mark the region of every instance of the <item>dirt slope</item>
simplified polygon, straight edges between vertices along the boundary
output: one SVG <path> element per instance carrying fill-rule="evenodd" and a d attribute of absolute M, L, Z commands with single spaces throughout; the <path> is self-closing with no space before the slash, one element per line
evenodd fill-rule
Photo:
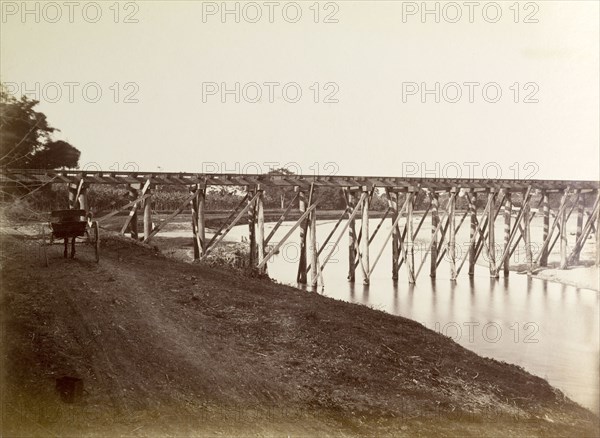
<path fill-rule="evenodd" d="M 598 436 L 598 418 L 568 400 L 542 380 L 517 367 L 482 358 L 442 336 L 409 320 L 226 271 L 177 262 L 166 258 L 151 249 L 112 237 L 104 241 L 100 265 L 95 264 L 89 249 L 82 248 L 75 260 L 62 260 L 59 248 L 51 253 L 50 268 L 41 268 L 36 241 L 6 235 L 2 237 L 2 431 L 5 436 L 176 436 L 238 435 L 347 436 L 365 435 L 418 436 Z M 83 392 L 76 395 L 73 403 L 64 403 L 56 389 L 56 379 L 66 375 L 83 379 Z"/>

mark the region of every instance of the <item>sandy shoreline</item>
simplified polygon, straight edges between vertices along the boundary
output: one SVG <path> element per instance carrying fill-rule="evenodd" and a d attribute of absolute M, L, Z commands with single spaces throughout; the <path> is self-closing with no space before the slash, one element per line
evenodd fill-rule
<path fill-rule="evenodd" d="M 550 281 L 572 286 L 579 288 L 592 290 L 600 292 L 600 268 L 597 266 L 574 266 L 565 270 L 548 268 L 532 274 L 532 277 L 543 280 Z"/>

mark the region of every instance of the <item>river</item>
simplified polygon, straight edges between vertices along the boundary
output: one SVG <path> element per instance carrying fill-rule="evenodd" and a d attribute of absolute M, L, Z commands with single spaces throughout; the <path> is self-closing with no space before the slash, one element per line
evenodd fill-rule
<path fill-rule="evenodd" d="M 481 355 L 518 365 L 535 375 L 545 378 L 572 399 L 595 412 L 600 410 L 599 378 L 600 336 L 599 296 L 597 292 L 531 278 L 512 271 L 509 278 L 490 279 L 487 266 L 476 266 L 474 278 L 467 277 L 467 262 L 455 283 L 449 280 L 449 264 L 442 260 L 435 282 L 429 276 L 429 259 L 424 265 L 415 285 L 409 285 L 405 266 L 401 267 L 397 284 L 391 280 L 391 250 L 389 241 L 367 287 L 363 285 L 360 264 L 356 270 L 356 283 L 347 282 L 348 260 L 348 238 L 345 234 L 323 273 L 324 288 L 319 287 L 317 292 L 333 298 L 360 304 L 418 321 L 427 327 L 449 336 L 461 345 Z M 299 231 L 297 228 L 290 239 L 268 263 L 268 274 L 279 282 L 296 286 Z M 371 265 L 392 226 L 388 218 L 372 242 Z M 323 241 L 333 227 L 334 221 L 319 221 L 317 228 L 318 242 Z M 230 232 L 229 239 L 238 241 L 247 235 L 248 226 L 237 226 Z M 284 223 L 273 237 L 271 244 L 275 243 L 289 231 L 292 223 Z M 457 244 L 468 245 L 468 224 L 457 234 Z M 372 234 L 380 220 L 374 218 L 369 225 Z M 415 255 L 417 268 L 420 263 L 422 252 L 417 251 Z M 524 252 L 517 250 L 515 254 L 523 262 Z M 429 228 L 419 234 L 429 239 Z M 265 224 L 266 234 L 272 229 L 273 224 Z M 502 242 L 501 230 L 497 231 L 497 241 Z M 539 233 L 534 222 L 534 233 Z M 341 232 L 341 225 L 335 236 Z"/>

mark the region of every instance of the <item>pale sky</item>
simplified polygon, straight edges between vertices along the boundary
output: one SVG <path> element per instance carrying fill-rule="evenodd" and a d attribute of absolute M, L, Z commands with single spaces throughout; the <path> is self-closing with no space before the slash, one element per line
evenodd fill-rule
<path fill-rule="evenodd" d="M 274 162 L 304 173 L 406 176 L 458 176 L 515 178 L 531 176 L 542 179 L 599 179 L 599 5 L 598 1 L 520 2 L 498 2 L 502 16 L 494 24 L 496 8 L 478 1 L 470 24 L 468 7 L 464 3 L 426 2 L 429 9 L 440 8 L 439 24 L 433 14 L 421 17 L 421 2 L 320 2 L 274 2 L 273 24 L 269 22 L 269 5 L 263 3 L 227 2 L 227 8 L 240 10 L 238 24 L 233 13 L 221 18 L 222 2 L 162 1 L 127 3 L 76 1 L 70 21 L 68 6 L 62 3 L 27 2 L 30 12 L 23 17 L 22 2 L 2 2 L 0 78 L 21 94 L 38 86 L 39 108 L 61 132 L 57 135 L 82 151 L 81 167 L 122 170 L 129 162 L 146 171 L 267 171 Z M 432 93 L 421 103 L 421 84 L 435 91 L 435 82 L 440 82 L 439 104 Z M 221 84 L 232 90 L 240 82 L 239 104 L 232 93 L 221 103 Z M 498 87 L 503 94 L 497 103 L 485 102 L 482 86 L 492 83 L 485 97 L 493 100 Z M 248 83 L 259 83 L 263 100 L 252 104 L 257 89 Z M 269 82 L 276 82 L 273 101 L 269 103 Z M 455 104 L 456 87 L 448 83 L 458 83 L 463 97 Z M 286 96 L 281 92 L 284 84 L 297 83 Z M 99 102 L 93 103 L 95 86 L 103 92 Z M 469 86 L 464 83 L 475 83 L 473 101 L 469 102 Z M 297 86 L 303 94 L 297 103 L 287 102 L 294 99 Z M 70 103 L 68 82 L 77 83 Z M 216 83 L 216 94 L 203 96 L 203 90 L 215 90 L 210 83 Z M 322 102 L 333 91 L 337 103 Z M 458 22 L 452 23 L 457 12 L 463 13 Z M 303 15 L 293 24 L 298 8 Z M 523 103 L 528 96 L 538 103 Z M 338 22 L 323 23 L 326 16 Z M 252 24 L 257 12 L 263 16 Z M 138 102 L 125 103 L 126 96 Z"/>

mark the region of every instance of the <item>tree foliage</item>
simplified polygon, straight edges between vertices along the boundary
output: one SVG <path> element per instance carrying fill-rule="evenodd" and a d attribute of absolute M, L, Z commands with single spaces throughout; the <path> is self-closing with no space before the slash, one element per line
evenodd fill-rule
<path fill-rule="evenodd" d="M 8 168 L 35 168 L 44 169 L 73 168 L 77 167 L 80 155 L 80 151 L 65 141 L 52 139 L 52 134 L 58 130 L 49 125 L 46 115 L 33 109 L 39 102 L 23 96 L 19 100 L 7 93 L 4 88 L 0 86 L 0 166 Z"/>

